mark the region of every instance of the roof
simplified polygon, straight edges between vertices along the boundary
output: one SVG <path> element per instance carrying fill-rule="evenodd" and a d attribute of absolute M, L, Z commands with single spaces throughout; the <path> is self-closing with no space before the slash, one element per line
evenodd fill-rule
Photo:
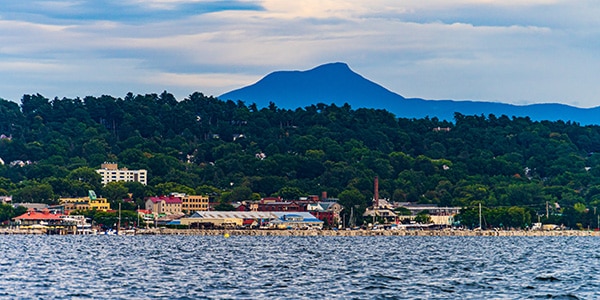
<path fill-rule="evenodd" d="M 220 219 L 231 219 L 254 220 L 269 220 L 269 222 L 280 224 L 323 224 L 324 222 L 307 212 L 259 212 L 249 211 L 251 212 L 243 211 L 198 211 L 188 218 L 193 219 L 205 219 L 209 220 Z"/>
<path fill-rule="evenodd" d="M 363 216 L 376 216 L 393 217 L 398 216 L 392 210 L 386 209 L 367 209 L 363 214 Z"/>
<path fill-rule="evenodd" d="M 61 216 L 63 216 L 63 214 L 53 214 L 46 210 L 42 212 L 32 210 L 27 212 L 20 216 L 14 218 L 14 220 L 61 220 Z"/>
<path fill-rule="evenodd" d="M 242 224 L 245 225 L 251 225 L 255 224 L 256 221 L 252 219 L 244 219 Z"/>
<path fill-rule="evenodd" d="M 15 208 L 21 206 L 25 207 L 29 209 L 36 209 L 40 210 L 44 209 L 48 207 L 48 205 L 43 203 L 15 203 L 14 206 Z"/>
<path fill-rule="evenodd" d="M 241 219 L 270 219 L 279 218 L 272 212 L 266 212 L 244 211 L 196 211 L 190 218 L 218 219 L 230 219 L 234 218 Z"/>
<path fill-rule="evenodd" d="M 259 204 L 261 205 L 294 205 L 299 206 L 300 204 L 295 201 L 290 202 L 286 201 L 280 201 L 276 202 L 267 202 Z"/>
<path fill-rule="evenodd" d="M 323 201 L 325 202 L 320 202 L 320 204 L 323 208 L 325 210 L 329 209 L 330 207 L 335 205 L 338 204 L 337 202 L 333 201 Z"/>
<path fill-rule="evenodd" d="M 273 212 L 273 214 L 277 216 L 278 219 L 283 220 L 284 220 L 290 217 L 300 217 L 303 219 L 302 222 L 312 222 L 323 223 L 323 221 L 318 219 L 310 213 L 308 212 Z"/>
<path fill-rule="evenodd" d="M 161 197 L 150 197 L 147 199 L 153 202 L 153 203 L 157 203 L 163 201 L 168 204 L 175 204 L 182 203 L 182 202 L 181 198 L 177 197 L 169 196 L 170 197 L 163 196 L 159 196 Z"/>
<path fill-rule="evenodd" d="M 183 213 L 180 213 L 176 214 L 159 214 L 158 219 L 160 221 L 167 221 L 179 219 L 185 216 Z"/>

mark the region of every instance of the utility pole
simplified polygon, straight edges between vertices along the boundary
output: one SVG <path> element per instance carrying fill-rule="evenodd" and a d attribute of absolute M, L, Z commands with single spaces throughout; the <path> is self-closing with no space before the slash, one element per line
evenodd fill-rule
<path fill-rule="evenodd" d="M 482 227 L 482 210 L 481 203 L 479 203 L 479 229 L 482 230 L 483 230 Z"/>
<path fill-rule="evenodd" d="M 546 217 L 548 220 L 549 216 L 549 205 L 547 200 L 546 202 Z"/>
<path fill-rule="evenodd" d="M 118 235 L 120 230 L 121 224 L 121 203 L 119 203 L 119 210 L 118 219 L 117 234 Z"/>

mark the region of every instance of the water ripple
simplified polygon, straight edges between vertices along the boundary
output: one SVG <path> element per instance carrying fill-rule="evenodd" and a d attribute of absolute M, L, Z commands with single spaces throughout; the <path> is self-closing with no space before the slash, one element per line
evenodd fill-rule
<path fill-rule="evenodd" d="M 386 237 L 264 237 L 236 236 L 226 239 L 222 237 L 183 236 L 0 236 L 0 275 L 0 298 L 17 299 L 247 299 L 311 299 L 316 298 L 339 299 L 478 299 L 491 298 L 514 299 L 587 299 L 600 297 L 600 265 L 596 251 L 600 241 L 593 237 Z"/>

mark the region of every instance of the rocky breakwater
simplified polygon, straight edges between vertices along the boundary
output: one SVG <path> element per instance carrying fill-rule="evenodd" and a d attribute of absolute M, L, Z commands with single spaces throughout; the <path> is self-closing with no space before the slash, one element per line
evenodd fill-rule
<path fill-rule="evenodd" d="M 0 228 L 0 234 L 3 235 L 12 235 L 17 234 L 21 235 L 22 234 L 35 235 L 46 234 L 46 231 L 41 229 L 25 229 L 5 228 Z"/>
<path fill-rule="evenodd" d="M 157 229 L 149 229 L 137 232 L 136 234 L 144 235 L 195 235 L 218 236 L 600 236 L 600 231 L 557 230 L 553 231 L 534 231 L 512 230 L 503 230 L 499 231 L 493 230 L 476 231 L 466 230 L 260 230 L 208 229 L 177 229 L 159 228 Z"/>

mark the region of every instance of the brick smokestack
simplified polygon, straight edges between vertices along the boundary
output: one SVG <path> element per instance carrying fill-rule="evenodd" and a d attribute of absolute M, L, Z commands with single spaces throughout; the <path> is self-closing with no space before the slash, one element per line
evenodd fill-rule
<path fill-rule="evenodd" d="M 374 204 L 374 208 L 379 208 L 379 187 L 378 176 L 375 177 L 374 186 L 374 201 L 373 206 Z"/>
<path fill-rule="evenodd" d="M 321 201 L 325 201 L 327 198 L 327 193 L 326 191 L 322 191 L 321 197 Z"/>

